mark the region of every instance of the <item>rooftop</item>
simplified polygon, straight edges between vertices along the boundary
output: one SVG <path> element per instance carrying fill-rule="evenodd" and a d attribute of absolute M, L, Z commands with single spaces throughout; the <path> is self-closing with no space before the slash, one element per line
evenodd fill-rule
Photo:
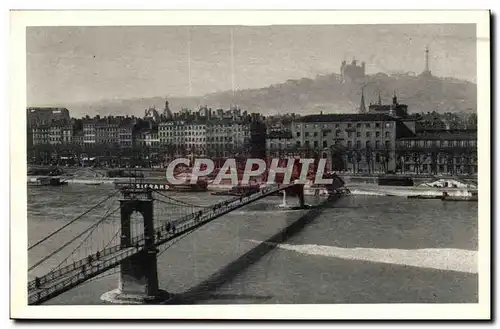
<path fill-rule="evenodd" d="M 295 122 L 301 122 L 305 123 L 310 122 L 337 122 L 360 121 L 397 121 L 395 118 L 386 114 L 376 113 L 358 113 L 354 114 L 328 114 L 310 115 L 302 117 Z"/>

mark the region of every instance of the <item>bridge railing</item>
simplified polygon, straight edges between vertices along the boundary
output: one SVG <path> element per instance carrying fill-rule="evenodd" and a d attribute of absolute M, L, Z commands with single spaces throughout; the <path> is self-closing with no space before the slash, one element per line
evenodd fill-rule
<path fill-rule="evenodd" d="M 130 249 L 112 258 L 103 261 L 99 261 L 95 264 L 91 264 L 87 267 L 66 279 L 47 287 L 33 293 L 28 296 L 28 304 L 37 304 L 51 298 L 55 295 L 58 295 L 62 291 L 66 291 L 79 284 L 89 279 L 114 267 L 125 259 L 141 251 L 131 247 Z"/>
<path fill-rule="evenodd" d="M 55 269 L 42 276 L 38 278 L 38 285 L 41 286 L 49 282 L 56 280 L 61 277 L 71 272 L 80 268 L 84 265 L 88 264 L 88 254 L 87 256 L 66 266 Z M 100 257 L 104 257 L 114 253 L 121 249 L 119 244 L 114 246 L 110 247 L 99 251 Z M 28 283 L 28 291 L 37 289 L 37 283 L 35 278 Z M 97 258 L 97 253 L 91 255 L 93 260 Z"/>

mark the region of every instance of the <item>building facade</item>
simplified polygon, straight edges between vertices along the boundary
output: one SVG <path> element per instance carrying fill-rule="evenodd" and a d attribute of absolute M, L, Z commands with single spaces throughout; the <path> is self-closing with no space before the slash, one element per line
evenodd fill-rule
<path fill-rule="evenodd" d="M 148 129 L 150 128 L 140 131 L 136 136 L 135 145 L 139 147 L 156 148 L 160 147 L 160 142 L 158 130 L 157 128 Z"/>
<path fill-rule="evenodd" d="M 83 122 L 83 145 L 86 147 L 92 147 L 96 145 L 96 123 L 94 120 L 91 120 Z"/>
<path fill-rule="evenodd" d="M 133 143 L 133 127 L 134 125 L 130 123 L 120 123 L 118 127 L 118 142 L 120 147 L 123 148 L 128 148 L 132 147 Z"/>
<path fill-rule="evenodd" d="M 51 126 L 47 124 L 48 125 L 44 125 L 40 124 L 32 128 L 32 132 L 33 144 L 35 146 L 40 145 L 44 145 L 49 144 L 50 138 L 50 134 Z"/>
<path fill-rule="evenodd" d="M 298 149 L 295 145 L 294 140 L 292 136 L 292 132 L 288 130 L 289 131 L 271 131 L 267 133 L 266 140 L 266 157 L 270 159 L 275 158 L 287 158 L 295 155 Z"/>
<path fill-rule="evenodd" d="M 73 128 L 71 124 L 57 123 L 59 124 L 52 124 L 49 129 L 49 144 L 53 145 L 60 144 L 71 144 L 73 140 L 72 138 L 73 134 Z"/>
<path fill-rule="evenodd" d="M 363 114 L 325 114 L 305 116 L 292 124 L 292 136 L 296 147 L 304 152 L 308 151 L 318 153 L 322 158 L 326 158 L 330 170 L 360 173 L 393 172 L 396 168 L 396 159 L 395 154 L 396 142 L 398 138 L 415 136 L 411 130 L 401 121 L 394 117 L 384 114 L 367 113 Z"/>
<path fill-rule="evenodd" d="M 397 154 L 398 168 L 402 173 L 422 175 L 476 175 L 478 170 L 477 145 L 477 130 L 451 130 L 433 129 L 419 132 L 417 136 L 399 139 L 397 142 Z"/>

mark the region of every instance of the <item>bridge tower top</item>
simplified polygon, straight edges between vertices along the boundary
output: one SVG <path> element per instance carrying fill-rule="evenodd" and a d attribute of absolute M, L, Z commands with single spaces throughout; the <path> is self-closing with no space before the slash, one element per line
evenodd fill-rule
<path fill-rule="evenodd" d="M 120 190 L 122 194 L 122 201 L 129 200 L 136 200 L 151 201 L 154 199 L 153 198 L 152 194 L 153 190 L 148 188 L 144 188 L 126 187 L 122 187 Z"/>

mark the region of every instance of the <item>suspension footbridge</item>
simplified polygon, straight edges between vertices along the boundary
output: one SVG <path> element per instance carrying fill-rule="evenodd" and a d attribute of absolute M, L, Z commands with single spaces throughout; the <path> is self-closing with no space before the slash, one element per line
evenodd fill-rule
<path fill-rule="evenodd" d="M 286 189 L 300 188 L 299 194 L 303 205 L 303 186 L 296 184 L 276 184 L 251 194 L 236 197 L 211 205 L 195 205 L 172 197 L 152 188 L 140 189 L 129 187 L 119 189 L 68 222 L 50 234 L 28 247 L 28 252 L 40 246 L 64 230 L 69 228 L 87 215 L 101 208 L 108 202 L 108 208 L 103 216 L 98 220 L 29 267 L 28 272 L 36 272 L 28 282 L 28 305 L 38 305 L 82 284 L 98 278 L 112 269 L 117 269 L 120 275 L 118 293 L 125 299 L 129 295 L 144 301 L 153 300 L 163 294 L 158 285 L 156 260 L 161 247 L 167 246 L 164 250 L 183 237 L 218 218 L 247 205 Z M 104 230 L 106 220 L 119 211 L 119 219 L 115 232 L 105 239 L 106 234 L 99 234 L 99 230 Z M 42 264 L 52 263 L 64 249 L 70 249 L 70 254 L 47 272 L 39 273 Z M 142 214 L 137 221 L 132 218 L 135 213 Z M 116 201 L 117 196 L 119 205 L 115 207 Z"/>

